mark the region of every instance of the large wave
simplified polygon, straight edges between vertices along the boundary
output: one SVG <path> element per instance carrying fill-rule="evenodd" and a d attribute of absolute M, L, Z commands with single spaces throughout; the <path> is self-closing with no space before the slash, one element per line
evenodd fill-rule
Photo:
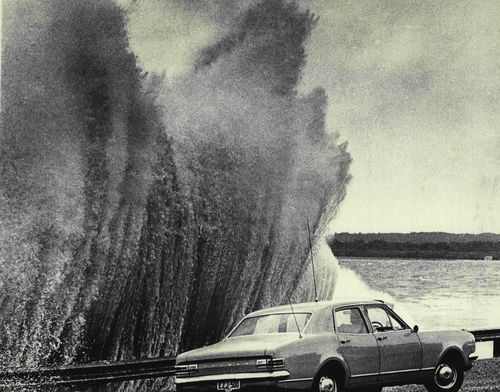
<path fill-rule="evenodd" d="M 350 157 L 335 135 L 325 129 L 324 119 L 327 97 L 320 87 L 304 96 L 296 92 L 305 60 L 304 44 L 317 19 L 291 2 L 270 0 L 235 11 L 230 27 L 217 36 L 216 41 L 196 53 L 192 70 L 165 85 L 161 76 L 142 72 L 128 44 L 126 12 L 110 0 L 52 0 L 41 3 L 14 0 L 4 2 L 4 43 L 2 57 L 2 116 L 0 168 L 0 242 L 0 352 L 2 365 L 19 366 L 102 359 L 113 359 L 176 354 L 178 350 L 214 341 L 222 336 L 236 319 L 249 310 L 285 302 L 294 294 L 298 300 L 312 299 L 306 219 L 311 222 L 315 252 L 320 255 L 324 232 L 345 194 Z M 318 257 L 320 298 L 331 297 L 331 277 L 336 267 L 333 257 Z"/>

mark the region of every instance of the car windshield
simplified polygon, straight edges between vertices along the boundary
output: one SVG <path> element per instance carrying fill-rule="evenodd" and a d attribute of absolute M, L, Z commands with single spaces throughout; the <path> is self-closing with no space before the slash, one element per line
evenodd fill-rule
<path fill-rule="evenodd" d="M 282 314 L 273 314 L 248 318 L 243 320 L 232 333 L 229 337 L 233 337 L 249 335 L 271 334 L 280 333 L 297 333 L 297 323 L 301 331 L 303 331 L 311 316 L 311 313 L 295 313 L 295 318 L 293 313 L 284 313 Z"/>

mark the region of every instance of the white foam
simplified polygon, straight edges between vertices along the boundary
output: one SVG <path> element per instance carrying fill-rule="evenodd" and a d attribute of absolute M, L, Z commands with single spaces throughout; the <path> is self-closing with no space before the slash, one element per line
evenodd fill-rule
<path fill-rule="evenodd" d="M 415 324 L 414 320 L 407 306 L 399 302 L 392 296 L 389 293 L 371 288 L 356 272 L 343 266 L 340 266 L 332 298 L 335 299 L 343 297 L 366 299 L 379 299 L 394 305 L 394 309 L 411 327 Z"/>

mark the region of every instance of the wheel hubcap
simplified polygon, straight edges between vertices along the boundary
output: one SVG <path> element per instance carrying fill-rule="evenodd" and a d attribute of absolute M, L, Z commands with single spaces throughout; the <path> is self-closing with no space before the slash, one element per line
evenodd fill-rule
<path fill-rule="evenodd" d="M 437 384 L 441 387 L 447 389 L 451 388 L 455 383 L 457 379 L 457 372 L 455 368 L 446 364 L 442 364 L 437 367 L 434 378 Z"/>
<path fill-rule="evenodd" d="M 322 377 L 319 382 L 319 392 L 336 392 L 336 386 L 334 380 L 328 377 Z"/>

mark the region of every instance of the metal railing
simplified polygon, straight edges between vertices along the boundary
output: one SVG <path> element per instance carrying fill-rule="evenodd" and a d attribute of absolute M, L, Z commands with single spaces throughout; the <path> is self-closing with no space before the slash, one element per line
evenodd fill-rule
<path fill-rule="evenodd" d="M 476 342 L 492 342 L 493 348 L 493 357 L 500 357 L 500 329 L 484 329 L 480 330 L 470 331 L 475 337 Z"/>
<path fill-rule="evenodd" d="M 76 385 L 85 384 L 99 384 L 132 380 L 168 377 L 174 375 L 175 358 L 152 358 L 148 359 L 131 360 L 111 362 L 102 362 L 67 366 L 29 370 L 23 370 L 5 371 L 0 373 L 0 390 L 9 390 L 5 388 L 13 385 L 22 386 Z"/>
<path fill-rule="evenodd" d="M 46 386 L 67 385 L 100 384 L 141 379 L 163 378 L 173 376 L 175 371 L 175 358 L 157 358 L 130 360 L 111 362 L 102 362 L 29 370 L 12 370 L 0 371 L 0 390 L 10 390 L 10 386 Z M 481 330 L 469 331 L 475 336 L 476 342 L 493 342 L 493 357 L 500 357 L 500 329 Z"/>

